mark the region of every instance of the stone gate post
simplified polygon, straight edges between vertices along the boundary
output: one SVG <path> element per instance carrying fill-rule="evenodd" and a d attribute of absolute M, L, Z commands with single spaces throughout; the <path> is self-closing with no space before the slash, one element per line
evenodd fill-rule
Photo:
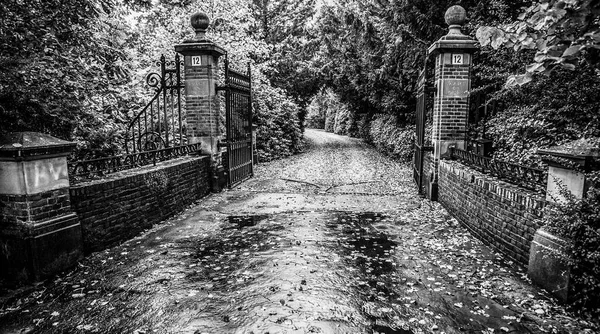
<path fill-rule="evenodd" d="M 196 33 L 195 37 L 175 46 L 175 51 L 184 56 L 184 69 L 186 112 L 186 132 L 189 144 L 201 143 L 201 152 L 211 156 L 211 164 L 214 176 L 221 163 L 220 149 L 218 143 L 224 136 L 218 127 L 221 121 L 219 97 L 217 93 L 218 69 L 218 58 L 226 54 L 225 50 L 206 38 L 205 34 L 210 22 L 206 14 L 199 12 L 192 15 L 191 24 Z"/>
<path fill-rule="evenodd" d="M 36 132 L 10 133 L 0 137 L 0 269 L 0 279 L 12 283 L 17 283 L 40 279 L 59 272 L 75 264 L 83 256 L 81 227 L 78 218 L 71 208 L 67 158 L 75 144 Z"/>
<path fill-rule="evenodd" d="M 583 140 L 579 140 L 565 145 L 553 147 L 537 151 L 548 165 L 548 176 L 546 194 L 546 200 L 550 205 L 557 204 L 568 204 L 567 197 L 571 196 L 575 199 L 581 199 L 585 197 L 591 184 L 585 173 L 600 169 L 600 148 L 592 145 Z M 570 241 L 554 235 L 543 227 L 535 232 L 531 245 L 528 267 L 528 275 L 534 283 L 542 287 L 551 293 L 561 301 L 566 302 L 572 301 L 574 289 L 571 280 L 571 269 L 564 259 L 565 255 L 563 249 Z"/>
<path fill-rule="evenodd" d="M 435 57 L 435 88 L 433 118 L 432 141 L 434 148 L 432 168 L 433 182 L 437 182 L 440 157 L 447 153 L 449 147 L 453 146 L 464 150 L 465 145 L 469 112 L 469 93 L 471 86 L 472 53 L 477 49 L 475 41 L 461 32 L 461 27 L 466 19 L 466 12 L 463 7 L 456 5 L 449 8 L 445 14 L 445 20 L 449 27 L 449 32 L 428 48 L 429 57 Z"/>

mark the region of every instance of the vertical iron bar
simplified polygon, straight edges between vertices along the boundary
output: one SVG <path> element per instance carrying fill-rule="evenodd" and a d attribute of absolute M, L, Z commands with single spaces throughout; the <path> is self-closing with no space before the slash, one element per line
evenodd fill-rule
<path fill-rule="evenodd" d="M 225 94 L 226 102 L 225 100 L 226 108 L 226 138 L 227 160 L 227 165 L 228 183 L 228 187 L 231 187 L 232 182 L 231 163 L 231 114 L 230 116 L 231 108 L 231 91 L 229 73 L 229 63 L 228 56 L 226 53 L 225 58 L 225 83 L 226 89 Z"/>
<path fill-rule="evenodd" d="M 252 84 L 251 80 L 252 80 L 251 64 L 252 63 L 248 62 L 248 87 L 249 91 L 248 100 L 248 117 L 250 137 L 250 141 L 249 158 L 251 162 L 250 165 L 250 175 L 253 176 L 254 174 L 254 167 L 253 150 L 252 139 L 253 141 L 252 119 L 253 119 L 252 100 Z"/>
<path fill-rule="evenodd" d="M 167 106 L 167 93 L 166 89 L 167 84 L 166 71 L 166 60 L 164 54 L 161 57 L 161 65 L 162 81 L 161 81 L 163 97 L 163 108 L 165 127 L 164 125 L 165 130 L 166 144 L 167 148 L 169 146 L 168 135 L 168 129 Z M 160 112 L 161 114 L 160 104 L 159 107 L 158 113 L 159 129 L 159 136 L 162 138 L 163 133 Z"/>
<path fill-rule="evenodd" d="M 177 91 L 177 99 L 178 113 L 179 127 L 179 131 L 180 145 L 183 145 L 183 128 L 182 124 L 181 103 L 181 86 L 180 59 L 179 54 L 176 54 L 175 59 L 176 65 L 176 69 Z"/>
<path fill-rule="evenodd" d="M 155 105 L 151 104 L 150 125 L 153 132 L 155 127 L 154 122 L 154 106 Z M 160 94 L 157 94 L 157 96 L 156 103 L 159 104 L 160 96 Z M 145 128 L 146 132 L 148 132 L 148 128 Z M 140 139 L 141 141 L 141 138 Z"/>
<path fill-rule="evenodd" d="M 173 86 L 173 84 L 170 89 L 170 98 L 171 104 L 170 108 L 171 120 L 171 132 L 173 137 L 171 142 L 172 146 L 174 146 L 176 141 L 176 131 L 175 127 L 177 123 L 175 121 L 175 94 Z M 181 145 L 181 144 L 182 143 L 178 144 Z"/>

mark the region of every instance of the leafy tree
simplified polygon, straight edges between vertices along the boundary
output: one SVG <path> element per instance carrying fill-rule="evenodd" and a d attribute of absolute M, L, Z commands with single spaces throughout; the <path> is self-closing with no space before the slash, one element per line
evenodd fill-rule
<path fill-rule="evenodd" d="M 306 108 L 312 97 L 320 89 L 321 83 L 320 73 L 313 67 L 310 61 L 318 46 L 318 42 L 310 28 L 310 22 L 315 12 L 316 0 L 304 0 L 300 1 L 284 0 L 252 0 L 251 9 L 255 24 L 252 28 L 255 34 L 261 36 L 263 41 L 269 46 L 269 54 L 252 57 L 257 61 L 265 64 L 264 72 L 274 86 L 281 88 L 291 96 L 300 107 L 299 116 L 301 123 L 306 116 Z"/>
<path fill-rule="evenodd" d="M 536 50 L 535 56 L 532 63 L 526 67 L 526 73 L 509 77 L 508 85 L 524 84 L 531 81 L 534 73 L 548 73 L 557 66 L 571 70 L 584 63 L 598 69 L 600 42 L 600 24 L 597 18 L 600 13 L 600 5 L 597 1 L 579 0 L 544 0 L 534 2 L 521 13 L 516 20 L 500 27 L 482 26 L 477 31 L 477 37 L 483 46 L 490 45 L 495 49 L 502 47 L 512 48 L 516 51 L 524 49 Z"/>
<path fill-rule="evenodd" d="M 122 22 L 123 7 L 108 0 L 90 0 L 80 1 L 70 0 L 24 1 L 8 0 L 0 3 L 0 118 L 0 132 L 32 130 L 47 132 L 64 139 L 85 140 L 88 149 L 113 153 L 117 147 L 111 143 L 117 134 L 124 117 L 118 109 L 128 103 L 128 96 L 122 94 L 120 87 L 128 82 L 130 74 L 128 67 L 130 55 L 121 48 L 127 41 L 125 32 L 127 28 Z"/>

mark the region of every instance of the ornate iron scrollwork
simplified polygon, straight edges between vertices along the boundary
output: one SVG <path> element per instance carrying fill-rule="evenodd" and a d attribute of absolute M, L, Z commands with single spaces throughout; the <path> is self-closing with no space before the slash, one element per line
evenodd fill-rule
<path fill-rule="evenodd" d="M 127 127 L 125 149 L 127 154 L 177 146 L 186 144 L 187 139 L 184 133 L 185 129 L 182 113 L 183 104 L 182 97 L 182 91 L 184 87 L 181 77 L 182 60 L 177 54 L 174 60 L 166 60 L 164 54 L 156 64 L 160 69 L 160 73 L 152 72 L 146 76 L 146 84 L 154 90 L 154 95 L 144 108 L 134 116 Z"/>
<path fill-rule="evenodd" d="M 159 162 L 173 159 L 185 156 L 190 154 L 200 152 L 201 144 L 197 143 L 188 145 L 165 148 L 115 156 L 104 158 L 70 162 L 68 166 L 69 170 L 69 174 L 73 181 L 77 181 L 90 178 L 99 177 L 112 173 L 144 166 L 155 164 Z"/>

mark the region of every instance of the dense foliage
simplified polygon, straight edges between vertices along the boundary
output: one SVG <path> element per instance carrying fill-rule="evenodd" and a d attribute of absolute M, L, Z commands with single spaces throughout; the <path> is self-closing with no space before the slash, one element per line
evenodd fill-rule
<path fill-rule="evenodd" d="M 563 195 L 567 200 L 560 204 L 547 207 L 544 219 L 546 227 L 549 231 L 569 240 L 565 247 L 562 259 L 571 267 L 571 277 L 574 295 L 572 297 L 574 304 L 584 313 L 597 319 L 600 313 L 600 261 L 600 171 L 588 173 L 587 178 L 592 185 L 583 199 L 575 199 L 570 192 L 564 190 Z"/>
<path fill-rule="evenodd" d="M 572 141 L 583 137 L 587 138 L 600 137 L 600 100 L 598 96 L 600 92 L 600 78 L 594 74 L 593 69 L 583 68 L 575 71 L 563 70 L 556 70 L 518 89 L 508 89 L 497 95 L 496 99 L 504 103 L 505 108 L 494 115 L 487 121 L 489 135 L 495 139 L 496 151 L 495 156 L 500 159 L 516 161 L 523 164 L 540 165 L 540 157 L 536 153 L 538 148 L 550 147 Z M 563 89 L 566 85 L 570 89 Z M 549 90 L 554 93 L 548 95 Z"/>
<path fill-rule="evenodd" d="M 517 51 L 523 49 L 536 50 L 532 63 L 526 69 L 526 74 L 511 76 L 508 85 L 523 84 L 531 81 L 534 73 L 547 73 L 557 67 L 568 69 L 574 69 L 583 63 L 590 65 L 597 65 L 600 58 L 597 50 L 600 48 L 600 25 L 597 18 L 600 13 L 600 3 L 595 1 L 579 0 L 548 0 L 544 1 L 535 1 L 522 11 L 517 20 L 498 26 L 481 26 L 477 31 L 477 37 L 483 46 L 490 45 L 496 49 L 502 46 L 512 48 Z"/>
<path fill-rule="evenodd" d="M 299 117 L 298 119 L 299 110 L 298 105 L 288 98 L 283 90 L 263 83 L 254 92 L 254 101 L 255 120 L 257 127 L 256 133 L 257 137 L 257 150 L 259 161 L 267 161 L 291 155 L 297 153 L 302 147 L 302 134 Z"/>
<path fill-rule="evenodd" d="M 471 136 L 487 136 L 493 140 L 497 158 L 538 166 L 541 160 L 535 153 L 537 149 L 564 143 L 582 137 L 597 137 L 599 124 L 597 108 L 600 98 L 595 56 L 596 4 L 584 1 L 487 1 L 459 1 L 468 12 L 468 21 L 462 32 L 479 37 L 483 47 L 475 55 L 472 98 Z M 348 2 L 345 6 L 325 5 L 315 15 L 315 35 L 322 45 L 311 61 L 320 68 L 324 82 L 350 111 L 350 124 L 357 121 L 351 118 L 367 114 L 366 120 L 382 119 L 378 114 L 393 116 L 398 127 L 404 128 L 414 123 L 415 102 L 414 98 L 416 77 L 423 64 L 427 46 L 447 32 L 443 18 L 444 12 L 451 2 L 422 1 L 386 1 L 368 2 L 356 0 Z M 522 80 L 516 75 L 526 70 L 536 73 Z M 375 143 L 383 143 L 370 137 L 370 133 L 382 133 L 378 131 L 366 131 L 367 138 Z M 550 58 L 557 48 L 563 51 L 559 58 Z M 388 137 L 387 142 L 411 143 Z M 519 36 L 511 35 L 509 29 L 519 29 Z M 579 46 L 567 51 L 566 42 Z M 568 30 L 552 35 L 559 26 Z M 405 145 L 400 151 L 407 151 L 411 148 Z M 518 86 L 526 81 L 533 81 L 528 85 Z M 385 145 L 380 149 L 390 152 L 389 148 Z M 369 121 L 368 128 L 376 124 Z M 503 45 L 511 48 L 499 48 Z"/>
<path fill-rule="evenodd" d="M 404 162 L 412 160 L 413 153 L 412 144 L 414 143 L 415 135 L 415 126 L 411 125 L 399 128 L 397 120 L 393 115 L 378 115 L 371 123 L 369 137 L 371 142 L 383 152 L 394 158 Z"/>
<path fill-rule="evenodd" d="M 258 126 L 259 153 L 264 160 L 290 155 L 300 148 L 301 140 L 299 116 L 302 112 L 285 90 L 272 87 L 273 77 L 266 77 L 265 73 L 278 72 L 277 66 L 284 55 L 272 62 L 274 50 L 292 46 L 287 40 L 286 20 L 280 19 L 277 24 L 268 13 L 253 11 L 253 4 L 247 1 L 233 0 L 207 3 L 199 1 L 122 1 L 111 0 L 61 1 L 11 1 L 0 3 L 0 132 L 29 130 L 49 133 L 78 143 L 77 158 L 87 158 L 117 154 L 123 145 L 123 132 L 128 122 L 147 101 L 149 91 L 144 85 L 145 75 L 156 70 L 156 62 L 163 53 L 171 60 L 174 55 L 173 47 L 192 34 L 188 16 L 199 10 L 208 13 L 214 21 L 208 32 L 209 37 L 227 50 L 232 63 L 243 66 L 248 62 L 252 63 L 255 97 L 255 122 Z M 279 1 L 260 1 L 272 12 L 278 12 Z M 272 33 L 263 35 L 258 26 L 264 27 L 266 21 Z"/>
<path fill-rule="evenodd" d="M 125 120 L 120 110 L 130 105 L 131 97 L 125 89 L 131 79 L 130 55 L 124 45 L 128 41 L 124 31 L 127 27 L 119 20 L 123 7 L 106 0 L 75 0 L 23 1 L 9 0 L 0 3 L 0 119 L 0 132 L 9 131 L 34 130 L 53 134 L 59 137 L 78 140 L 80 145 L 92 150 L 101 150 L 109 154 L 118 150 L 112 140 L 122 127 Z"/>
<path fill-rule="evenodd" d="M 336 134 L 343 135 L 358 136 L 357 129 L 356 117 L 345 104 L 341 102 L 338 96 L 330 89 L 326 89 L 315 95 L 308 107 L 308 112 L 306 122 L 307 126 L 311 128 L 323 129 Z"/>

